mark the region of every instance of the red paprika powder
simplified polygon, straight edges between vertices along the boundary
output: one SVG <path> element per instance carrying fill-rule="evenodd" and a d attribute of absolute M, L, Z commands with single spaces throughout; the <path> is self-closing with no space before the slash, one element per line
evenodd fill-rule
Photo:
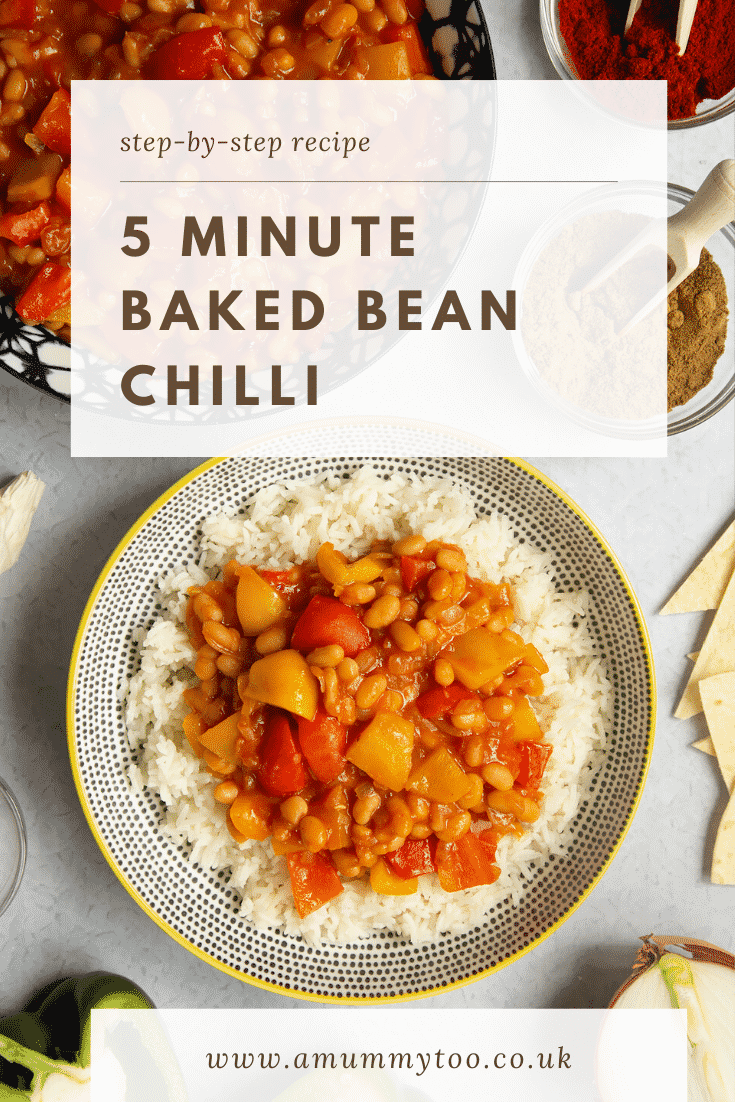
<path fill-rule="evenodd" d="M 664 79 L 668 81 L 668 119 L 681 119 L 693 116 L 699 103 L 706 99 L 719 100 L 735 86 L 735 0 L 699 0 L 693 26 L 685 53 L 680 57 L 675 38 L 678 4 L 672 0 L 644 0 L 627 36 L 623 35 L 628 3 L 618 0 L 559 0 L 560 30 L 581 79 L 623 80 Z"/>

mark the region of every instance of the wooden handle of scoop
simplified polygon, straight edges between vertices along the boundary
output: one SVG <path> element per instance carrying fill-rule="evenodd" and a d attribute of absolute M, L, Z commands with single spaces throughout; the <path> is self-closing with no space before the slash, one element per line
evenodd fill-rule
<path fill-rule="evenodd" d="M 684 234 L 693 247 L 700 247 L 718 230 L 730 221 L 735 220 L 735 160 L 729 159 L 721 162 L 712 169 L 699 189 L 686 206 L 669 219 L 669 231 Z"/>

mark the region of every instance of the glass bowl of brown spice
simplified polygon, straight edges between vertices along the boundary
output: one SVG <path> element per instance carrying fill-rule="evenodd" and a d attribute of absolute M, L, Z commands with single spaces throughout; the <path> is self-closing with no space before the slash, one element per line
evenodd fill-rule
<path fill-rule="evenodd" d="M 703 314 L 698 331 L 682 346 L 676 338 L 676 333 L 686 328 L 669 329 L 669 396 L 668 435 L 673 435 L 701 424 L 719 411 L 735 397 L 735 224 L 730 222 L 712 236 L 706 244 L 706 251 L 715 267 L 704 254 L 700 266 L 685 283 L 691 281 L 689 296 L 696 310 L 698 305 Z M 694 192 L 683 186 L 668 184 L 669 213 L 674 214 L 689 202 Z M 724 350 L 712 365 L 711 360 L 720 348 L 724 334 Z M 670 315 L 670 323 L 681 321 L 676 315 Z"/>
<path fill-rule="evenodd" d="M 608 437 L 650 439 L 673 435 L 701 424 L 735 398 L 735 339 L 733 309 L 735 298 L 735 224 L 728 223 L 708 240 L 701 264 L 673 294 L 633 328 L 625 324 L 645 302 L 652 300 L 666 281 L 666 219 L 687 205 L 694 193 L 682 186 L 634 183 L 596 188 L 567 204 L 538 229 L 519 262 L 514 281 L 518 296 L 519 323 L 512 339 L 521 369 L 538 396 L 577 425 Z M 651 244 L 597 286 L 590 280 L 647 225 L 653 226 Z"/>

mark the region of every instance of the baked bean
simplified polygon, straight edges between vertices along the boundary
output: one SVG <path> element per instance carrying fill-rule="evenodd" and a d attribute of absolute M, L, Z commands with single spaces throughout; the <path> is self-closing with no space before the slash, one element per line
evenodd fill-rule
<path fill-rule="evenodd" d="M 353 806 L 352 815 L 354 822 L 362 826 L 366 826 L 375 813 L 381 807 L 381 797 L 372 789 L 356 800 Z"/>
<path fill-rule="evenodd" d="M 359 672 L 364 675 L 374 668 L 378 661 L 378 655 L 375 647 L 366 648 L 358 653 L 355 657 L 355 661 L 358 667 Z"/>
<path fill-rule="evenodd" d="M 267 36 L 267 42 L 268 46 L 273 47 L 284 46 L 289 38 L 286 28 L 281 24 L 277 24 L 270 29 Z"/>
<path fill-rule="evenodd" d="M 513 788 L 514 779 L 512 774 L 506 766 L 498 762 L 493 762 L 484 766 L 481 771 L 483 779 L 494 788 L 504 792 L 509 791 Z"/>
<path fill-rule="evenodd" d="M 415 823 L 411 830 L 409 837 L 413 839 L 422 840 L 428 838 L 432 835 L 433 831 L 431 827 L 428 823 Z"/>
<path fill-rule="evenodd" d="M 409 791 L 406 796 L 408 807 L 412 818 L 416 821 L 422 821 L 428 818 L 430 807 L 429 801 L 415 792 Z"/>
<path fill-rule="evenodd" d="M 402 25 L 406 23 L 408 19 L 408 12 L 404 0 L 382 0 L 382 6 L 385 13 L 390 22 L 398 25 Z"/>
<path fill-rule="evenodd" d="M 434 664 L 433 669 L 433 675 L 436 682 L 441 686 L 446 687 L 453 683 L 455 677 L 454 670 L 450 662 L 445 659 L 437 659 Z"/>
<path fill-rule="evenodd" d="M 345 658 L 337 665 L 337 674 L 340 680 L 347 684 L 351 684 L 359 675 L 359 668 L 354 659 L 349 658 Z"/>
<path fill-rule="evenodd" d="M 319 23 L 323 20 L 330 8 L 330 0 L 315 0 L 307 9 L 303 17 L 303 22 L 304 26 L 313 26 Z"/>
<path fill-rule="evenodd" d="M 314 665 L 322 667 L 337 667 L 345 657 L 343 648 L 338 645 L 334 644 L 315 649 L 307 657 L 307 661 L 310 665 Z"/>
<path fill-rule="evenodd" d="M 404 702 L 402 694 L 396 690 L 389 689 L 384 694 L 380 701 L 379 706 L 382 711 L 398 712 L 403 708 Z"/>
<path fill-rule="evenodd" d="M 224 617 L 223 610 L 217 602 L 208 594 L 201 592 L 195 597 L 193 603 L 193 607 L 196 614 L 202 622 L 208 620 L 222 623 Z"/>
<path fill-rule="evenodd" d="M 400 601 L 397 596 L 390 594 L 385 594 L 376 599 L 365 613 L 363 620 L 365 626 L 371 629 L 379 629 L 387 627 L 395 621 L 400 611 Z"/>
<path fill-rule="evenodd" d="M 346 586 L 340 596 L 340 600 L 344 603 L 351 606 L 367 604 L 375 599 L 376 595 L 376 589 L 373 585 L 365 583 L 352 583 Z"/>
<path fill-rule="evenodd" d="M 258 653 L 264 656 L 285 649 L 289 640 L 289 633 L 285 626 L 281 625 L 276 625 L 259 634 L 255 640 L 255 648 Z"/>
<path fill-rule="evenodd" d="M 489 697 L 484 704 L 484 711 L 489 720 L 496 722 L 501 722 L 508 719 L 513 715 L 515 705 L 511 697 Z"/>
<path fill-rule="evenodd" d="M 430 642 L 437 638 L 438 634 L 438 628 L 432 621 L 425 619 L 421 619 L 416 623 L 415 628 L 418 634 L 424 642 Z"/>
<path fill-rule="evenodd" d="M 453 710 L 451 717 L 452 726 L 461 731 L 467 731 L 471 730 L 480 733 L 486 730 L 489 725 L 489 721 L 479 701 L 468 699 L 459 702 Z"/>
<path fill-rule="evenodd" d="M 463 754 L 465 762 L 470 768 L 474 769 L 478 767 L 482 764 L 483 757 L 484 743 L 480 736 L 476 734 L 468 738 L 464 748 Z"/>
<path fill-rule="evenodd" d="M 427 582 L 427 588 L 431 596 L 434 601 L 440 601 L 450 595 L 452 586 L 450 574 L 445 570 L 441 569 L 437 569 L 429 575 Z"/>
<path fill-rule="evenodd" d="M 214 650 L 220 653 L 237 653 L 242 637 L 236 629 L 228 628 L 216 621 L 208 620 L 202 624 L 202 632 L 205 640 Z"/>
<path fill-rule="evenodd" d="M 328 715 L 338 717 L 338 705 L 340 697 L 340 691 L 339 680 L 335 670 L 330 667 L 325 667 L 323 673 L 324 680 L 323 699 L 324 708 Z"/>
<path fill-rule="evenodd" d="M 459 807 L 466 810 L 481 808 L 484 794 L 484 787 L 483 778 L 479 775 L 475 773 L 471 773 L 466 775 L 470 786 L 467 792 L 462 798 L 457 801 Z"/>
<path fill-rule="evenodd" d="M 467 562 L 464 553 L 458 550 L 450 548 L 442 548 L 437 552 L 436 559 L 437 567 L 449 572 L 454 573 L 459 572 L 463 574 L 467 572 Z M 383 0 L 383 6 L 389 19 L 393 22 L 399 22 L 399 20 L 393 19 L 386 9 L 386 2 L 399 4 L 403 4 L 403 0 Z"/>
<path fill-rule="evenodd" d="M 216 663 L 217 669 L 224 675 L 231 678 L 237 678 L 243 667 L 243 659 L 237 655 L 223 654 L 217 658 Z"/>
<path fill-rule="evenodd" d="M 376 704 L 387 688 L 387 679 L 384 674 L 375 674 L 365 678 L 360 685 L 355 695 L 355 703 L 358 709 L 366 710 L 372 707 Z"/>
<path fill-rule="evenodd" d="M 281 815 L 287 822 L 293 826 L 298 825 L 308 811 L 308 805 L 305 799 L 297 795 L 290 797 L 280 804 L 279 810 Z"/>
<path fill-rule="evenodd" d="M 374 34 L 378 34 L 386 27 L 388 20 L 384 12 L 380 8 L 376 7 L 364 15 L 364 21 L 369 31 Z"/>
<path fill-rule="evenodd" d="M 239 787 L 232 781 L 223 781 L 214 788 L 213 795 L 216 801 L 226 805 L 231 805 L 235 800 L 239 794 Z"/>
<path fill-rule="evenodd" d="M 423 645 L 421 638 L 412 626 L 402 621 L 397 620 L 390 625 L 389 632 L 396 645 L 405 652 L 412 653 L 421 649 Z"/>
<path fill-rule="evenodd" d="M 448 816 L 445 827 L 436 833 L 440 841 L 447 842 L 456 841 L 469 831 L 472 821 L 471 815 L 466 811 L 460 811 Z"/>
<path fill-rule="evenodd" d="M 200 680 L 204 681 L 215 677 L 217 668 L 216 665 L 217 652 L 206 643 L 204 646 L 199 649 L 194 669 L 195 674 Z"/>
<path fill-rule="evenodd" d="M 273 78 L 284 75 L 291 72 L 295 67 L 296 63 L 292 54 L 284 48 L 276 48 L 266 53 L 261 61 L 261 66 L 266 76 Z"/>
<path fill-rule="evenodd" d="M 26 91 L 26 78 L 24 73 L 19 69 L 15 69 L 10 71 L 4 84 L 2 94 L 5 101 L 19 101 L 23 99 Z"/>
<path fill-rule="evenodd" d="M 421 554 L 426 547 L 427 543 L 426 539 L 422 536 L 417 534 L 404 537 L 392 545 L 392 554 L 399 556 L 416 556 Z M 352 1 L 361 11 L 372 10 L 373 5 L 369 8 L 359 8 L 359 2 Z"/>
<path fill-rule="evenodd" d="M 301 820 L 299 824 L 300 837 L 303 845 L 310 852 L 315 853 L 325 848 L 327 840 L 327 832 L 323 823 L 316 816 L 306 815 Z"/>
<path fill-rule="evenodd" d="M 76 48 L 78 52 L 88 57 L 92 57 L 102 49 L 103 43 L 102 35 L 92 32 L 81 36 L 76 40 Z"/>

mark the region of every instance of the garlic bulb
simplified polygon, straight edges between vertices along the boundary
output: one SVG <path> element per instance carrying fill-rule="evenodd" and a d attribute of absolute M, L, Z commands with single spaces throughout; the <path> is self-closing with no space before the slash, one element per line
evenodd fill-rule
<path fill-rule="evenodd" d="M 735 956 L 705 942 L 693 939 L 651 935 L 643 938 L 644 946 L 637 954 L 634 974 L 618 991 L 610 1005 L 614 1009 L 685 1009 L 687 1013 L 688 1057 L 687 1091 L 688 1102 L 735 1102 Z"/>
<path fill-rule="evenodd" d="M 28 535 L 31 521 L 41 499 L 45 486 L 31 471 L 26 471 L 0 491 L 0 573 L 11 568 L 16 561 Z"/>

